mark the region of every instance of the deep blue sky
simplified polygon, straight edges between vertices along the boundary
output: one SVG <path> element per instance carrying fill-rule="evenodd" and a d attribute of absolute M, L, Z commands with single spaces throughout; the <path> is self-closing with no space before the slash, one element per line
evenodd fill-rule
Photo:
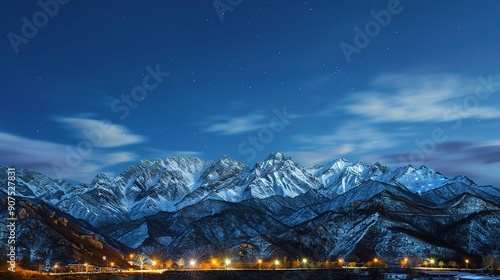
<path fill-rule="evenodd" d="M 355 161 L 378 162 L 393 167 L 411 164 L 431 167 L 448 176 L 466 175 L 478 183 L 500 185 L 500 68 L 500 22 L 498 1 L 404 1 L 398 3 L 391 1 L 243 1 L 220 16 L 211 1 L 71 1 L 65 4 L 49 5 L 52 15 L 48 15 L 36 1 L 4 1 L 0 3 L 1 55 L 0 165 L 12 165 L 39 171 L 53 177 L 88 182 L 99 172 L 117 173 L 138 160 L 180 155 L 190 155 L 213 160 L 225 155 L 250 165 L 262 160 L 271 152 L 282 151 L 303 165 L 326 162 L 342 157 Z M 370 42 L 362 41 L 355 27 L 371 32 Z M 374 13 L 390 15 L 382 25 L 374 21 Z M 24 25 L 23 16 L 38 26 L 36 34 Z M 341 44 L 360 48 L 345 56 Z M 136 95 L 128 104 L 121 97 Z M 149 72 L 162 72 L 154 79 Z M 148 89 L 142 87 L 145 79 Z"/>

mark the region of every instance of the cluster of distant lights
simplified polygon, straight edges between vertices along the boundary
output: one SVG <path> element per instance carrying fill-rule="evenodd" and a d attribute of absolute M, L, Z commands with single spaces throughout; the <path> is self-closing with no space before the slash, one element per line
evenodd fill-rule
<path fill-rule="evenodd" d="M 230 258 L 226 258 L 222 261 L 226 266 L 226 267 L 230 266 L 232 262 Z M 189 262 L 189 266 L 193 267 L 197 267 L 196 266 L 198 262 L 194 259 L 191 259 Z M 406 265 L 409 263 L 409 259 L 410 258 L 406 257 L 402 260 L 402 264 Z M 307 258 L 302 258 L 302 264 L 306 265 L 309 262 Z M 217 265 L 218 263 L 217 259 L 213 258 L 210 262 L 214 265 Z M 430 257 L 429 262 L 432 266 L 433 265 L 435 264 L 436 260 Z M 341 265 L 344 263 L 344 259 L 340 258 L 337 260 L 339 265 Z M 279 266 L 281 262 L 277 259 L 273 262 L 275 266 Z M 377 258 L 373 258 L 373 263 L 377 264 L 380 260 Z M 263 262 L 263 260 L 259 258 L 257 262 L 260 266 Z M 467 267 L 470 261 L 467 259 L 465 259 L 465 262 Z M 156 265 L 156 261 L 153 261 L 153 265 Z"/>
<path fill-rule="evenodd" d="M 198 263 L 196 259 L 190 259 L 189 264 L 190 267 L 194 268 L 198 265 L 196 264 Z M 232 262 L 230 258 L 226 258 L 222 261 L 226 267 L 230 266 Z M 409 263 L 409 259 L 410 258 L 406 257 L 402 260 L 402 264 L 406 265 Z M 429 259 L 429 264 L 434 265 L 436 261 L 433 257 Z M 275 266 L 279 266 L 280 265 L 280 261 L 276 258 L 273 262 Z M 213 258 L 210 262 L 214 265 L 218 264 L 217 258 Z M 302 264 L 305 265 L 309 262 L 307 258 L 302 258 Z M 340 258 L 337 260 L 339 265 L 341 265 L 344 263 L 344 259 Z M 263 261 L 260 257 L 257 261 L 259 265 L 259 270 Z M 152 267 L 156 266 L 157 262 L 156 260 L 151 260 Z M 372 263 L 376 264 L 379 262 L 379 258 L 374 258 Z M 470 263 L 469 259 L 465 259 L 466 268 L 468 268 L 469 263 Z M 56 263 L 53 267 L 56 273 L 59 267 Z M 130 253 L 130 259 L 133 259 L 134 255 Z M 112 262 L 110 264 L 113 268 L 115 264 L 116 263 Z M 89 265 L 86 263 L 82 264 L 86 267 Z"/>
<path fill-rule="evenodd" d="M 190 259 L 189 262 L 189 266 L 195 268 L 198 263 L 199 262 L 195 259 Z M 223 259 L 223 264 L 227 267 L 229 267 L 232 263 L 232 262 L 230 258 L 227 258 Z M 218 260 L 214 257 L 211 261 L 212 265 L 216 265 L 218 264 Z M 281 262 L 277 259 L 275 259 L 273 263 L 275 266 L 279 266 Z M 302 262 L 304 265 L 308 263 L 308 259 L 306 258 L 302 258 Z M 263 261 L 260 257 L 257 261 L 257 262 L 260 266 L 263 262 Z M 154 266 L 157 264 L 157 260 L 151 260 L 152 266 Z M 341 258 L 339 258 L 338 261 L 341 265 L 342 264 L 344 260 Z M 134 255 L 132 254 L 131 254 L 129 259 L 133 259 Z"/>

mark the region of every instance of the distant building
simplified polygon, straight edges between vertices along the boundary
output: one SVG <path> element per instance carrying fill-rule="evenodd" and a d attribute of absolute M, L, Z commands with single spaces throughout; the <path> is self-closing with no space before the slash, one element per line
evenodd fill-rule
<path fill-rule="evenodd" d="M 69 270 L 72 272 L 94 272 L 96 271 L 96 267 L 94 265 L 88 264 L 83 264 L 77 263 L 79 264 L 68 264 Z"/>
<path fill-rule="evenodd" d="M 421 277 L 420 279 L 425 280 L 455 280 L 455 276 L 456 276 L 460 273 L 456 271 L 419 271 L 418 274 L 422 276 Z"/>
<path fill-rule="evenodd" d="M 391 279 L 409 279 L 409 274 L 392 273 L 384 273 L 384 280 Z"/>

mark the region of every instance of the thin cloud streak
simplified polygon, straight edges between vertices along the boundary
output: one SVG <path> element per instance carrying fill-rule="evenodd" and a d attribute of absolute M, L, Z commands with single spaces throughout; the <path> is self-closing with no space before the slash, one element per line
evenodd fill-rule
<path fill-rule="evenodd" d="M 73 132 L 74 137 L 81 139 L 90 139 L 89 135 L 92 135 L 98 139 L 102 139 L 99 141 L 94 141 L 93 145 L 97 147 L 111 148 L 144 142 L 146 138 L 140 135 L 134 134 L 124 126 L 86 118 L 59 117 L 55 119 L 64 125 L 68 129 Z"/>
<path fill-rule="evenodd" d="M 435 151 L 429 154 L 421 161 L 413 163 L 411 162 L 402 162 L 401 159 L 410 159 L 411 153 L 407 152 L 387 154 L 380 156 L 380 161 L 386 164 L 391 164 L 401 166 L 407 164 L 418 165 L 425 165 L 441 172 L 452 176 L 465 175 L 469 177 L 474 181 L 500 186 L 500 181 L 492 175 L 493 173 L 488 171 L 498 170 L 500 167 L 500 141 L 496 140 L 490 141 L 450 141 L 437 145 Z M 493 179 L 497 180 L 496 183 Z"/>
<path fill-rule="evenodd" d="M 49 167 L 52 161 L 63 159 L 65 154 L 65 145 L 41 140 L 33 140 L 16 135 L 3 132 L 0 132 L 0 157 L 3 164 L 17 166 L 15 165 L 20 165 L 26 168 L 45 168 Z"/>
<path fill-rule="evenodd" d="M 262 128 L 266 126 L 265 119 L 266 119 L 265 115 L 259 112 L 244 116 L 232 117 L 227 116 L 223 116 L 213 117 L 205 131 L 226 135 L 231 135 L 243 133 L 256 130 Z"/>
<path fill-rule="evenodd" d="M 58 178 L 55 166 L 66 166 L 71 171 L 64 174 L 64 179 L 72 180 L 82 182 L 88 182 L 98 173 L 104 172 L 107 167 L 140 159 L 134 152 L 111 150 L 107 148 L 93 147 L 88 155 L 80 156 L 81 162 L 75 167 L 70 168 L 66 165 L 69 156 L 75 156 L 76 146 L 35 139 L 31 139 L 8 133 L 0 132 L 0 165 L 11 166 L 33 170 L 44 174 L 55 179 Z"/>
<path fill-rule="evenodd" d="M 327 160 L 331 160 L 348 155 L 360 155 L 366 153 L 374 153 L 380 150 L 394 147 L 398 145 L 398 141 L 396 139 L 405 134 L 400 132 L 387 132 L 379 131 L 371 127 L 365 126 L 353 122 L 347 123 L 330 133 L 321 135 L 305 134 L 296 135 L 291 138 L 302 147 L 292 152 L 292 154 L 297 160 L 304 164 L 314 164 Z"/>
<path fill-rule="evenodd" d="M 420 75 L 399 74 L 395 75 L 382 75 L 372 81 L 370 90 L 356 93 L 345 101 L 344 109 L 352 114 L 361 116 L 372 122 L 434 122 L 449 121 L 464 117 L 457 113 L 449 113 L 459 106 L 463 107 L 467 97 L 474 95 L 476 87 L 481 82 L 477 80 L 457 75 Z M 500 109 L 489 106 L 486 101 L 482 101 L 480 110 L 471 110 L 466 112 L 468 118 L 487 119 L 500 118 Z"/>

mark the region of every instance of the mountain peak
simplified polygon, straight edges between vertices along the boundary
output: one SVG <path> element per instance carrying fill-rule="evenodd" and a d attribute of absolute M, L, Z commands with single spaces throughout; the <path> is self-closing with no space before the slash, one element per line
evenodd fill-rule
<path fill-rule="evenodd" d="M 475 182 L 474 182 L 469 178 L 467 176 L 461 175 L 459 175 L 454 177 L 449 181 L 457 182 L 461 182 L 467 185 L 472 186 L 470 185 L 475 185 Z"/>
<path fill-rule="evenodd" d="M 229 157 L 230 156 L 224 155 L 220 157 L 219 161 L 227 161 L 232 159 Z"/>
<path fill-rule="evenodd" d="M 289 157 L 287 157 L 284 153 L 278 151 L 278 152 L 272 153 L 266 158 L 266 162 L 268 160 L 286 160 L 291 158 Z"/>
<path fill-rule="evenodd" d="M 339 171 L 346 167 L 347 166 L 352 164 L 352 162 L 347 159 L 342 157 L 343 158 L 339 158 L 324 165 L 324 168 L 327 169 L 334 169 L 338 171 Z"/>
<path fill-rule="evenodd" d="M 109 178 L 106 174 L 102 173 L 98 173 L 94 178 L 91 184 L 92 185 L 98 184 L 98 183 L 107 181 L 108 179 L 109 181 Z"/>
<path fill-rule="evenodd" d="M 231 158 L 226 155 L 222 155 L 217 162 L 217 164 L 222 165 L 241 165 L 242 163 Z"/>

